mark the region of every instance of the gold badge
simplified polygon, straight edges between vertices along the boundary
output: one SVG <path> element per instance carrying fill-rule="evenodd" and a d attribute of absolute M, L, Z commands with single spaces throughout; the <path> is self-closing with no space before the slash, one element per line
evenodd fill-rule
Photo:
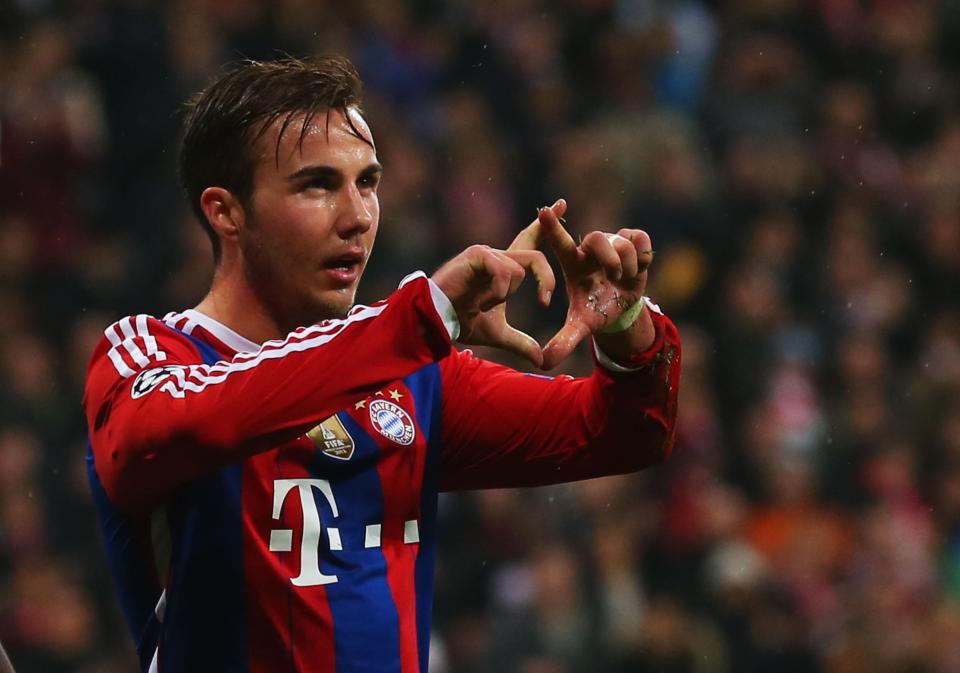
<path fill-rule="evenodd" d="M 354 441 L 336 415 L 327 419 L 306 434 L 324 454 L 342 460 L 348 460 L 354 452 Z"/>

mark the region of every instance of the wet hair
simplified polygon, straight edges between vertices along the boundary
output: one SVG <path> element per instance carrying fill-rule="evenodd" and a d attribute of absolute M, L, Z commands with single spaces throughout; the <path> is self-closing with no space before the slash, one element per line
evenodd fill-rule
<path fill-rule="evenodd" d="M 216 186 L 229 190 L 246 207 L 252 192 L 258 142 L 276 121 L 281 120 L 276 150 L 276 160 L 279 165 L 280 143 L 289 126 L 302 116 L 298 138 L 301 144 L 315 115 L 335 110 L 343 114 L 353 133 L 366 141 L 346 112 L 349 107 L 360 107 L 362 83 L 356 70 L 348 59 L 337 55 L 304 59 L 288 57 L 274 61 L 262 62 L 247 60 L 231 64 L 205 88 L 187 102 L 183 137 L 179 155 L 180 180 L 192 209 L 211 239 L 215 262 L 219 263 L 221 252 L 219 239 L 200 207 L 200 196 L 207 187 Z"/>

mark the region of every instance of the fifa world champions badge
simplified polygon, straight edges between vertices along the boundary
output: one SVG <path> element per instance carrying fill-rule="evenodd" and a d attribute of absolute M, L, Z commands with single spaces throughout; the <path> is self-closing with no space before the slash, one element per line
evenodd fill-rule
<path fill-rule="evenodd" d="M 369 412 L 371 424 L 379 433 L 397 443 L 405 446 L 411 444 L 415 437 L 415 426 L 409 414 L 403 409 L 390 401 L 377 399 L 370 403 Z"/>
<path fill-rule="evenodd" d="M 327 419 L 306 434 L 325 455 L 342 460 L 349 460 L 354 452 L 355 444 L 352 438 L 337 416 L 335 415 Z"/>

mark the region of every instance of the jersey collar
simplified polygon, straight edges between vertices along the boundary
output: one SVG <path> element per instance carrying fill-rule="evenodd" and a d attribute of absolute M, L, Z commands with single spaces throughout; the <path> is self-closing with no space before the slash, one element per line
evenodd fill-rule
<path fill-rule="evenodd" d="M 194 309 L 188 309 L 182 313 L 233 350 L 237 352 L 254 352 L 260 350 L 260 345 L 246 338 L 214 319 Z"/>

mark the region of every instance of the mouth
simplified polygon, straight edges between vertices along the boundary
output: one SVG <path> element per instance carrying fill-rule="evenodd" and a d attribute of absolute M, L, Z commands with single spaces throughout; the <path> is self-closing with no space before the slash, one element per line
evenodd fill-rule
<path fill-rule="evenodd" d="M 350 285 L 358 280 L 365 256 L 362 250 L 351 250 L 340 255 L 330 258 L 323 263 L 323 269 L 335 284 L 342 285 Z"/>

